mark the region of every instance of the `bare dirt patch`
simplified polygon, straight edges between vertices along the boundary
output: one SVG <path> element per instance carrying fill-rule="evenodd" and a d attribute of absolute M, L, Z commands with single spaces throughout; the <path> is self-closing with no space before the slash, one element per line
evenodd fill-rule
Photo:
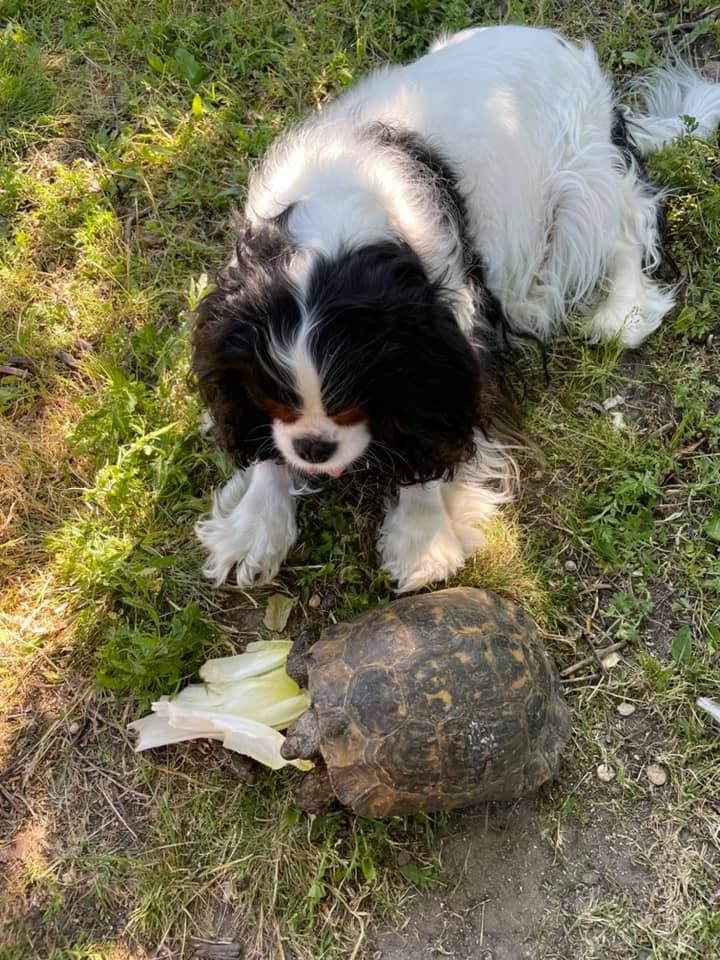
<path fill-rule="evenodd" d="M 578 916 L 599 900 L 610 899 L 631 891 L 635 898 L 649 897 L 657 881 L 653 871 L 639 861 L 652 847 L 653 835 L 643 824 L 638 810 L 631 819 L 617 820 L 613 812 L 604 808 L 560 822 L 547 817 L 538 801 L 526 801 L 511 807 L 494 806 L 458 818 L 442 841 L 442 854 L 449 882 L 443 894 L 424 894 L 415 901 L 401 930 L 379 930 L 371 940 L 377 960 L 429 960 L 442 956 L 465 960 L 557 960 L 575 956 L 572 915 Z"/>

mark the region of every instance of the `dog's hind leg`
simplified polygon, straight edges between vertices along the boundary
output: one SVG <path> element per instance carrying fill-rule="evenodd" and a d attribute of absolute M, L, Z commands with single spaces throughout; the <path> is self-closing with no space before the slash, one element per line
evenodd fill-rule
<path fill-rule="evenodd" d="M 642 170 L 637 164 L 631 163 L 619 181 L 617 195 L 618 234 L 607 255 L 604 284 L 605 298 L 597 305 L 586 326 L 587 337 L 592 342 L 611 340 L 616 337 L 623 347 L 634 348 L 640 345 L 660 324 L 675 302 L 675 290 L 662 285 L 652 279 L 652 274 L 662 261 L 662 241 L 659 224 L 663 193 L 648 183 Z"/>

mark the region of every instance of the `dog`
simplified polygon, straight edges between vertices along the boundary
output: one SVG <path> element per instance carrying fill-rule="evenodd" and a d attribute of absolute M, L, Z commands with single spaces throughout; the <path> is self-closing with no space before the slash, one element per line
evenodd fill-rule
<path fill-rule="evenodd" d="M 553 30 L 497 25 L 442 37 L 416 62 L 377 69 L 326 107 L 279 138 L 251 176 L 244 213 L 235 223 L 235 248 L 212 291 L 200 302 L 193 334 L 192 371 L 221 441 L 239 469 L 214 495 L 211 512 L 195 529 L 209 555 L 203 572 L 219 586 L 234 567 L 237 584 L 246 589 L 273 579 L 297 538 L 296 493 L 318 476 L 336 477 L 365 466 L 394 478 L 397 494 L 387 506 L 378 541 L 380 560 L 400 594 L 452 577 L 483 544 L 483 524 L 512 496 L 516 467 L 503 427 L 511 401 L 505 388 L 509 347 L 548 340 L 562 330 L 571 309 L 584 316 L 584 335 L 592 342 L 616 339 L 626 348 L 638 347 L 674 305 L 675 291 L 652 279 L 661 257 L 662 193 L 646 177 L 642 157 L 686 132 L 688 115 L 695 120 L 694 136 L 708 137 L 720 119 L 720 87 L 679 62 L 640 76 L 633 89 L 641 109 L 620 106 L 590 44 L 576 46 Z"/>

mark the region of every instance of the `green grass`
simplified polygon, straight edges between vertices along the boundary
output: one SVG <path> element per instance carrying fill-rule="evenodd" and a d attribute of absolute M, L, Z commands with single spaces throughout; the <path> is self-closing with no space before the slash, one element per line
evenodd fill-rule
<path fill-rule="evenodd" d="M 30 34 L 17 24 L 9 22 L 0 35 L 0 117 L 0 137 L 11 136 L 18 127 L 42 122 L 42 118 L 53 108 L 56 92 L 51 78 L 47 76 L 42 66 L 39 47 Z"/>
<path fill-rule="evenodd" d="M 268 593 L 213 592 L 201 579 L 192 526 L 228 465 L 199 436 L 199 409 L 187 383 L 187 326 L 191 310 L 225 251 L 232 207 L 242 201 L 249 165 L 289 121 L 350 83 L 373 63 L 418 55 L 438 32 L 498 19 L 496 5 L 474 2 L 325 0 L 306 5 L 270 0 L 236 6 L 187 0 L 6 2 L 0 2 L 0 358 L 22 374 L 0 377 L 0 516 L 5 518 L 0 556 L 0 702 L 7 706 L 10 833 L 29 838 L 22 856 L 9 860 L 0 942 L 2 960 L 135 956 L 137 945 L 184 944 L 191 935 L 239 937 L 252 957 L 280 956 L 280 942 L 303 958 L 362 956 L 371 919 L 398 915 L 413 892 L 443 881 L 436 838 L 456 820 L 423 817 L 380 824 L 335 815 L 308 821 L 292 807 L 293 776 L 265 776 L 246 786 L 221 752 L 195 746 L 135 760 L 123 727 L 152 697 L 184 683 L 207 655 L 228 651 L 255 633 Z M 619 770 L 612 797 L 620 817 L 649 794 L 640 769 L 621 744 L 603 744 L 613 706 L 622 698 L 646 702 L 673 788 L 656 820 L 705 836 L 717 828 L 717 747 L 691 703 L 720 685 L 720 367 L 714 333 L 720 300 L 716 263 L 720 234 L 720 151 L 689 137 L 651 160 L 651 173 L 670 189 L 669 246 L 687 280 L 676 316 L 636 356 L 568 341 L 554 347 L 547 390 L 538 369 L 528 373 L 527 425 L 546 457 L 522 465 L 528 486 L 518 509 L 493 528 L 489 549 L 463 572 L 462 581 L 492 587 L 527 604 L 563 667 L 586 654 L 581 634 L 626 645 L 624 666 L 607 674 L 601 689 L 569 686 L 577 731 L 563 786 L 605 760 Z M 392 596 L 374 555 L 374 527 L 383 489 L 340 482 L 330 496 L 302 502 L 302 540 L 282 575 L 282 588 L 298 600 L 288 630 L 348 616 Z M 574 958 L 623 957 L 642 944 L 654 960 L 714 957 L 720 940 L 705 854 L 688 868 L 689 886 L 652 907 L 667 922 L 648 929 L 646 902 L 602 901 L 574 920 Z M 562 26 L 573 36 L 591 35 L 608 67 L 625 74 L 661 58 L 655 3 L 554 6 L 521 0 L 502 8 L 506 20 Z M 675 833 L 661 848 L 669 870 L 681 862 Z M 592 789 L 572 793 L 574 808 L 592 809 Z M 549 797 L 551 819 L 564 809 L 562 788 Z M 715 44 L 719 30 L 709 22 L 696 39 Z M 601 402 L 621 396 L 615 421 Z M 703 7 L 684 6 L 685 19 L 700 18 Z"/>

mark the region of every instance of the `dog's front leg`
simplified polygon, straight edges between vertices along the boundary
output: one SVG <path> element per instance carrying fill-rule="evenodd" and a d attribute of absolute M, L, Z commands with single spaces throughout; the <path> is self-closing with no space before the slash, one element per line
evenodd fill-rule
<path fill-rule="evenodd" d="M 446 484 L 438 482 L 401 487 L 396 500 L 388 505 L 379 535 L 378 546 L 383 567 L 396 583 L 396 591 L 400 593 L 411 592 L 435 581 L 445 581 L 455 574 L 464 561 L 463 545 L 454 531 L 444 500 L 442 489 Z"/>
<path fill-rule="evenodd" d="M 429 583 L 447 580 L 458 571 L 466 559 L 483 547 L 485 542 L 484 527 L 501 505 L 511 500 L 517 472 L 511 448 L 478 432 L 475 437 L 476 455 L 474 460 L 458 467 L 452 480 L 401 487 L 397 499 L 388 505 L 378 542 L 383 567 L 397 583 L 397 593 L 416 590 Z"/>
<path fill-rule="evenodd" d="M 606 285 L 608 289 L 607 295 L 588 322 L 586 328 L 587 337 L 591 342 L 604 341 L 617 337 L 620 344 L 626 348 L 636 348 L 659 326 L 663 318 L 673 307 L 675 298 L 673 290 L 657 283 L 648 276 L 643 264 L 643 253 L 648 247 L 650 239 L 645 247 L 639 242 L 634 245 L 620 243 L 610 258 Z"/>
<path fill-rule="evenodd" d="M 226 484 L 214 492 L 210 515 L 196 525 L 195 532 L 209 553 L 202 572 L 218 586 L 224 582 L 232 568 L 236 568 L 236 580 L 239 587 L 247 588 L 267 583 L 275 577 L 297 537 L 296 506 L 289 473 L 286 467 L 271 461 L 263 461 L 245 470 L 236 472 Z"/>

